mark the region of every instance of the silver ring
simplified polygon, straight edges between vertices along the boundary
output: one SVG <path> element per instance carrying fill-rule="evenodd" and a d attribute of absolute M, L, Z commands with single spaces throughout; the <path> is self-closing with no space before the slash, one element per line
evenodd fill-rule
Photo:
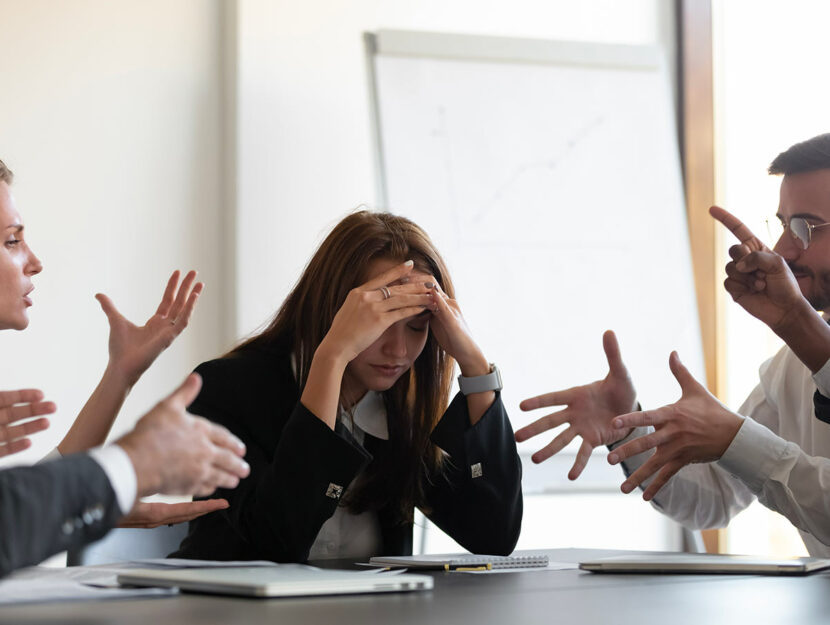
<path fill-rule="evenodd" d="M 391 292 L 389 288 L 385 286 L 380 286 L 377 290 L 381 291 L 384 300 L 389 299 L 391 296 Z"/>

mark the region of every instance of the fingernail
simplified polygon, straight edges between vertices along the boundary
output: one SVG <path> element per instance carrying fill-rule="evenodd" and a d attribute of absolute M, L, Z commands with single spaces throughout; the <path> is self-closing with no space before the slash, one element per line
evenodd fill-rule
<path fill-rule="evenodd" d="M 614 428 L 619 429 L 621 429 L 623 425 L 621 419 L 615 419 L 613 422 L 613 424 Z"/>
<path fill-rule="evenodd" d="M 627 483 L 623 483 L 621 487 L 621 491 L 626 494 L 630 493 L 632 489 L 631 485 Z"/>
<path fill-rule="evenodd" d="M 643 498 L 644 501 L 648 501 L 652 498 L 650 494 L 644 493 Z"/>
<path fill-rule="evenodd" d="M 616 464 L 619 460 L 618 456 L 617 455 L 612 453 L 613 454 L 609 454 L 608 458 L 608 462 L 611 464 Z"/>
<path fill-rule="evenodd" d="M 736 268 L 740 271 L 744 271 L 746 268 L 746 264 L 744 261 L 740 261 L 736 264 Z"/>
<path fill-rule="evenodd" d="M 400 283 L 403 284 L 405 284 L 409 282 L 409 278 L 408 277 L 404 277 L 400 279 Z"/>
<path fill-rule="evenodd" d="M 410 267 L 413 266 L 414 266 L 414 261 L 412 260 L 408 260 L 403 264 Z"/>
<path fill-rule="evenodd" d="M 435 284 L 432 282 L 425 282 L 424 285 L 427 289 L 431 289 L 435 288 Z"/>

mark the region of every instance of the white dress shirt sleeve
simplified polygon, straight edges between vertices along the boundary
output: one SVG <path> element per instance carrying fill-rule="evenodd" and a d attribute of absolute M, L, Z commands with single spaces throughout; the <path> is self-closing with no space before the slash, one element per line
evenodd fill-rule
<path fill-rule="evenodd" d="M 825 397 L 830 397 L 830 359 L 822 367 L 822 368 L 812 376 L 814 382 L 821 395 Z"/>
<path fill-rule="evenodd" d="M 135 470 L 127 453 L 116 443 L 105 447 L 101 447 L 90 450 L 89 454 L 102 468 L 106 474 L 115 493 L 122 515 L 126 515 L 133 508 L 137 493 L 137 480 Z"/>
<path fill-rule="evenodd" d="M 720 465 L 748 486 L 763 505 L 782 514 L 798 528 L 809 533 L 826 545 L 830 545 L 830 499 L 827 495 L 830 490 L 830 459 L 806 454 L 799 446 L 778 436 L 767 428 L 747 418 L 733 442 L 719 461 Z"/>

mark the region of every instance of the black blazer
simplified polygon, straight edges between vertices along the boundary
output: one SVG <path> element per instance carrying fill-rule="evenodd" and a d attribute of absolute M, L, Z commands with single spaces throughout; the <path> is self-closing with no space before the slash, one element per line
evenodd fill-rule
<path fill-rule="evenodd" d="M 339 501 L 331 493 L 332 484 L 345 489 L 372 459 L 372 455 L 345 436 L 333 431 L 299 402 L 299 392 L 287 354 L 261 349 L 249 349 L 243 353 L 201 364 L 196 370 L 203 378 L 203 389 L 188 410 L 225 426 L 245 442 L 251 473 L 235 490 L 218 489 L 212 496 L 227 498 L 230 508 L 191 521 L 188 535 L 172 557 L 225 560 L 264 559 L 282 562 L 305 561 L 322 524 L 334 514 Z M 470 427 L 466 399 L 458 394 L 431 435 L 432 441 L 451 456 L 446 474 L 427 486 L 426 499 L 431 510 L 429 518 L 468 550 L 479 553 L 508 554 L 514 549 L 520 532 L 522 514 L 521 467 L 509 421 L 499 396 L 475 427 Z M 378 510 L 383 553 L 374 555 L 408 555 L 412 553 L 412 523 L 397 523 L 391 506 Z M 481 462 L 481 477 L 472 478 L 471 466 Z M 368 436 L 376 452 L 385 442 Z"/>
<path fill-rule="evenodd" d="M 0 577 L 18 568 L 35 564 L 56 553 L 78 547 L 101 538 L 120 518 L 121 514 L 114 491 L 104 471 L 97 462 L 85 454 L 76 454 L 35 466 L 14 468 L 0 471 Z"/>

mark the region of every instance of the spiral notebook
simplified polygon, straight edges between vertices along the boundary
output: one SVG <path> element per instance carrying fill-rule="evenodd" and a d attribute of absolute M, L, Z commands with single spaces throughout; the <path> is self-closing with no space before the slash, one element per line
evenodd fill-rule
<path fill-rule="evenodd" d="M 403 567 L 415 569 L 448 570 L 457 570 L 461 571 L 470 570 L 483 570 L 548 567 L 549 559 L 547 555 L 530 554 L 503 556 L 468 554 L 434 554 L 430 555 L 388 557 L 372 557 L 369 563 L 374 566 L 385 567 Z"/>

